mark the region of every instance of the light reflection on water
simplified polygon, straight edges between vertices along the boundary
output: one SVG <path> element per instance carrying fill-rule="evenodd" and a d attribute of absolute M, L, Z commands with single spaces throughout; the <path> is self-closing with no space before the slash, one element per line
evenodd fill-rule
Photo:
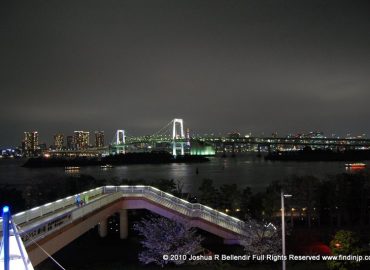
<path fill-rule="evenodd" d="M 249 186 L 255 191 L 260 191 L 270 183 L 275 180 L 282 180 L 292 175 L 308 175 L 323 176 L 346 172 L 344 162 L 278 162 L 266 161 L 262 158 L 257 158 L 256 155 L 250 154 L 248 155 L 242 155 L 232 158 L 212 157 L 210 162 L 189 164 L 176 164 L 132 165 L 118 166 L 108 169 L 103 169 L 98 166 L 92 167 L 82 167 L 78 174 L 83 174 L 90 175 L 97 179 L 128 179 L 133 180 L 144 179 L 150 181 L 154 181 L 162 179 L 169 179 L 180 180 L 184 185 L 184 191 L 195 192 L 203 178 L 211 178 L 216 186 L 233 183 L 237 184 L 242 188 Z M 59 179 L 68 177 L 72 174 L 67 174 L 63 168 L 32 169 L 20 167 L 25 160 L 0 160 L 0 184 L 11 184 L 18 185 L 31 184 L 40 181 L 45 181 L 52 182 L 53 179 Z"/>

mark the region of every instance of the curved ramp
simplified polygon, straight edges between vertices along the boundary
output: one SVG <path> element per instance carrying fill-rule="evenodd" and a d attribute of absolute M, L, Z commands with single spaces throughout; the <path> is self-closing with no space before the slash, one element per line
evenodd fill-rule
<path fill-rule="evenodd" d="M 104 186 L 84 192 L 80 194 L 83 197 L 87 196 L 90 201 L 81 207 L 76 206 L 75 201 L 75 196 L 70 196 L 14 215 L 13 218 L 15 223 L 19 226 L 21 235 L 33 264 L 36 265 L 47 257 L 36 247 L 35 242 L 42 246 L 52 254 L 71 242 L 78 237 L 113 214 L 119 212 L 123 209 L 146 209 L 163 216 L 185 222 L 193 227 L 197 227 L 214 234 L 224 239 L 225 243 L 230 244 L 238 244 L 243 235 L 247 235 L 246 225 L 243 221 L 211 208 L 197 203 L 192 203 L 150 186 Z M 2 222 L 0 219 L 0 229 Z"/>

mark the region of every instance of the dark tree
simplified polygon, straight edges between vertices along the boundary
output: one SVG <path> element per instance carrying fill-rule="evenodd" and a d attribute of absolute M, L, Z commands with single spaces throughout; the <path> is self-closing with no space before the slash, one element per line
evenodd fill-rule
<path fill-rule="evenodd" d="M 214 208 L 218 208 L 220 207 L 219 192 L 213 185 L 213 181 L 210 179 L 203 179 L 203 180 L 198 190 L 199 190 L 199 202 L 203 204 Z"/>
<path fill-rule="evenodd" d="M 333 239 L 330 243 L 331 252 L 333 256 L 340 255 L 359 255 L 363 253 L 363 251 L 360 247 L 360 243 L 358 237 L 354 232 L 342 230 L 336 233 Z M 356 269 L 360 266 L 359 262 L 348 260 L 335 260 L 329 261 L 327 263 L 328 268 L 334 270 L 345 270 Z"/>
<path fill-rule="evenodd" d="M 236 184 L 225 184 L 220 187 L 220 207 L 222 210 L 227 209 L 231 210 L 233 212 L 237 210 L 238 209 L 240 210 L 241 205 L 241 201 L 242 195 L 240 190 Z"/>
<path fill-rule="evenodd" d="M 306 217 L 308 227 L 311 228 L 311 224 L 312 216 L 318 211 L 317 207 L 318 195 L 318 191 L 320 184 L 320 180 L 313 176 L 295 176 L 290 179 L 288 183 L 289 191 L 293 196 L 291 199 L 294 204 L 299 208 L 304 209 Z"/>
<path fill-rule="evenodd" d="M 281 191 L 282 187 L 281 183 L 277 181 L 274 181 L 267 187 L 262 199 L 263 212 L 262 215 L 264 220 L 267 221 L 273 219 L 274 215 L 279 212 L 281 207 L 280 196 Z"/>

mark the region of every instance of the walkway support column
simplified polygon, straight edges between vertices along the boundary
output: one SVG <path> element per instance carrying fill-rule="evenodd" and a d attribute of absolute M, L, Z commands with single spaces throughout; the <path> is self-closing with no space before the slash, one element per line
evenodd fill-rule
<path fill-rule="evenodd" d="M 120 213 L 119 211 L 120 217 L 120 239 L 127 239 L 128 235 L 128 218 L 127 209 L 120 209 Z"/>
<path fill-rule="evenodd" d="M 107 220 L 106 218 L 100 221 L 98 226 L 99 236 L 103 238 L 107 236 L 108 231 L 107 230 Z"/>

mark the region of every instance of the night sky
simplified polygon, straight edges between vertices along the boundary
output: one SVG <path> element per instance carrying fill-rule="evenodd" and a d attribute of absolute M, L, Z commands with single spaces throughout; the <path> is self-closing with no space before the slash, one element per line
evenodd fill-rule
<path fill-rule="evenodd" d="M 0 119 L 0 146 L 20 145 L 25 130 L 39 130 L 41 142 L 51 143 L 53 134 L 60 131 L 68 135 L 75 130 L 104 130 L 109 142 L 115 129 L 125 129 L 128 135 L 152 134 L 174 118 L 184 118 L 185 126 L 195 133 L 225 133 L 233 131 L 268 135 L 276 131 L 280 134 L 320 130 L 329 135 L 333 133 L 340 135 L 370 133 L 370 1 L 312 1 L 256 0 L 252 1 L 216 0 L 177 1 L 139 0 L 33 1 L 2 1 L 0 8 L 0 89 L 1 98 Z"/>

